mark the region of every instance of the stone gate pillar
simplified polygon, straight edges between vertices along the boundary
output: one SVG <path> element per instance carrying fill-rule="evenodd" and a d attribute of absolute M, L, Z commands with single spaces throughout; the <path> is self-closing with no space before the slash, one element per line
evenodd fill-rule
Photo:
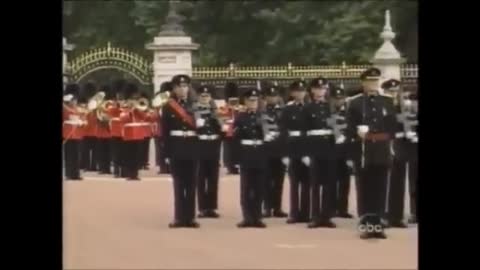
<path fill-rule="evenodd" d="M 161 30 L 152 43 L 146 44 L 146 49 L 154 51 L 153 66 L 153 78 L 154 92 L 159 91 L 162 83 L 171 79 L 171 77 L 177 74 L 186 74 L 192 77 L 192 51 L 198 49 L 199 45 L 195 43 L 193 43 L 191 37 L 186 35 L 181 24 L 182 17 L 176 13 L 176 5 L 174 1 L 169 1 L 169 12 L 166 18 L 166 23 L 162 25 Z"/>
<path fill-rule="evenodd" d="M 75 46 L 72 44 L 67 43 L 67 41 L 65 37 L 63 37 L 63 85 L 65 89 L 65 86 L 68 82 L 68 73 L 69 71 L 67 70 L 68 64 L 67 52 L 71 51 L 73 50 Z"/>
<path fill-rule="evenodd" d="M 382 32 L 380 36 L 384 41 L 382 45 L 376 52 L 372 60 L 371 61 L 373 65 L 381 70 L 382 74 L 382 78 L 381 82 L 385 81 L 389 79 L 394 79 L 401 80 L 401 74 L 400 65 L 406 61 L 402 58 L 400 54 L 391 41 L 395 38 L 395 34 L 392 30 L 390 18 L 390 11 L 386 9 L 385 16 L 385 24 Z"/>

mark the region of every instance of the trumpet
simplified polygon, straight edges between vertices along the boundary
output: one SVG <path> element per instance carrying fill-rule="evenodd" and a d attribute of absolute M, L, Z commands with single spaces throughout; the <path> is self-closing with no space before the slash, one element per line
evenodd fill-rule
<path fill-rule="evenodd" d="M 163 107 L 168 101 L 170 97 L 170 92 L 168 91 L 164 92 L 162 92 L 155 95 L 155 96 L 152 100 L 152 106 L 157 109 Z"/>

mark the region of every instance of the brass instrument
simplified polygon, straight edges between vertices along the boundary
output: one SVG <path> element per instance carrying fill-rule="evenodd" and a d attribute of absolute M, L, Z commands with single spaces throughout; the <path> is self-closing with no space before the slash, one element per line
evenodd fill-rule
<path fill-rule="evenodd" d="M 87 104 L 87 108 L 90 112 L 91 111 L 98 109 L 101 105 L 105 97 L 105 93 L 103 92 L 99 92 L 96 94 L 91 98 L 89 100 Z"/>
<path fill-rule="evenodd" d="M 111 117 L 108 115 L 108 111 L 111 107 L 115 106 L 115 102 L 110 100 L 108 100 L 103 102 L 102 102 L 98 108 L 97 107 L 96 113 L 97 119 L 101 121 L 109 121 Z"/>
<path fill-rule="evenodd" d="M 155 96 L 152 100 L 152 107 L 156 108 L 160 108 L 164 106 L 168 101 L 171 95 L 169 91 L 165 91 L 157 94 Z"/>

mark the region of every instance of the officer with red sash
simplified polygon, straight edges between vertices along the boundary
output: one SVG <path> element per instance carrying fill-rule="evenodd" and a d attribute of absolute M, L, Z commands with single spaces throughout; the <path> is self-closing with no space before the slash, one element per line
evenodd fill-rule
<path fill-rule="evenodd" d="M 79 96 L 79 88 L 78 84 L 70 84 L 66 86 L 63 102 L 63 138 L 64 154 L 65 174 L 67 180 L 82 180 L 80 173 L 80 144 L 83 137 L 83 129 L 85 122 L 79 109 L 77 106 L 77 100 Z"/>
<path fill-rule="evenodd" d="M 120 114 L 120 120 L 124 123 L 122 133 L 123 143 L 124 169 L 127 180 L 140 180 L 138 173 L 141 166 L 142 157 L 142 153 L 141 149 L 145 136 L 144 128 L 145 124 L 148 120 L 148 116 L 145 111 L 141 110 L 137 100 L 138 100 L 140 94 L 136 84 L 130 83 L 126 85 L 125 97 L 130 105 L 128 109 Z"/>
<path fill-rule="evenodd" d="M 192 104 L 188 100 L 188 92 L 190 89 L 190 77 L 187 75 L 177 75 L 172 78 L 173 90 L 172 96 L 162 109 L 162 130 L 165 140 L 165 155 L 170 166 L 174 187 L 174 221 L 168 225 L 172 228 L 185 227 L 198 228 L 199 224 L 195 220 L 195 195 L 197 163 L 196 149 L 197 143 L 197 128 L 194 120 Z"/>
<path fill-rule="evenodd" d="M 87 115 L 87 124 L 84 130 L 84 136 L 82 149 L 81 160 L 81 168 L 87 171 L 97 171 L 97 153 L 96 149 L 97 133 L 97 119 L 95 111 L 90 111 Z M 96 86 L 91 82 L 86 83 L 82 90 L 82 94 L 87 101 L 87 102 L 97 93 Z"/>

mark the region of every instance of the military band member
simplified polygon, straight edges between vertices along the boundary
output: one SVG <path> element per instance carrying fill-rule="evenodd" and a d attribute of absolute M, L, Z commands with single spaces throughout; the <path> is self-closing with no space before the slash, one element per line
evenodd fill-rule
<path fill-rule="evenodd" d="M 114 105 L 115 96 L 112 90 L 109 85 L 105 85 L 101 87 L 101 91 L 105 93 L 105 99 L 99 107 L 95 110 L 96 115 L 97 127 L 97 136 L 96 149 L 97 153 L 99 174 L 111 174 L 111 155 L 110 151 L 111 139 L 111 134 L 110 117 L 108 111 L 112 109 Z"/>
<path fill-rule="evenodd" d="M 283 185 L 286 169 L 281 159 L 285 154 L 285 146 L 283 138 L 280 137 L 279 120 L 283 106 L 280 105 L 281 101 L 280 100 L 278 85 L 274 85 L 265 89 L 266 106 L 264 114 L 262 115 L 265 119 L 268 131 L 264 138 L 265 144 L 265 149 L 267 157 L 267 170 L 264 190 L 263 209 L 264 207 L 263 217 L 285 217 L 289 216 L 282 210 L 282 203 Z"/>
<path fill-rule="evenodd" d="M 382 201 L 382 190 L 385 186 L 388 175 L 388 170 L 391 158 L 390 147 L 390 141 L 393 137 L 395 132 L 395 111 L 392 98 L 379 95 L 379 81 L 381 74 L 380 70 L 376 68 L 371 68 L 362 73 L 361 77 L 364 94 L 352 99 L 349 104 L 347 111 L 347 140 L 354 140 L 354 162 L 358 172 L 359 182 L 359 189 L 363 202 L 364 214 L 361 218 L 359 228 L 365 228 L 365 225 L 370 225 L 376 228 L 373 232 L 361 231 L 361 238 L 386 238 L 381 221 L 381 217 L 385 205 Z"/>
<path fill-rule="evenodd" d="M 288 172 L 290 180 L 290 216 L 286 223 L 309 222 L 310 210 L 310 178 L 309 167 L 302 162 L 302 158 L 307 155 L 307 143 L 306 130 L 307 126 L 305 114 L 305 82 L 298 80 L 290 84 L 290 93 L 293 98 L 285 107 L 280 118 L 280 122 L 281 136 L 286 138 L 286 148 L 287 156 L 283 157 L 282 161 L 288 168 Z"/>
<path fill-rule="evenodd" d="M 197 88 L 198 101 L 194 105 L 194 114 L 197 128 L 199 163 L 197 185 L 198 206 L 199 212 L 198 218 L 210 217 L 211 218 L 218 218 L 219 214 L 214 211 L 218 208 L 219 165 L 220 153 L 220 149 L 222 137 L 221 124 L 216 114 L 216 110 L 212 105 L 212 95 L 214 90 L 213 86 L 208 85 L 204 85 Z"/>
<path fill-rule="evenodd" d="M 123 124 L 120 120 L 120 115 L 124 107 L 125 101 L 123 95 L 123 90 L 125 86 L 126 82 L 123 80 L 118 80 L 113 83 L 112 88 L 113 96 L 113 105 L 108 112 L 110 119 L 110 131 L 111 135 L 110 146 L 111 159 L 113 164 L 113 174 L 116 179 L 122 177 L 121 168 L 121 158 L 122 136 Z"/>
<path fill-rule="evenodd" d="M 331 98 L 333 102 L 333 112 L 335 116 L 336 125 L 341 135 L 336 139 L 335 152 L 335 171 L 333 183 L 334 183 L 333 199 L 334 205 L 334 211 L 337 217 L 346 218 L 354 218 L 348 211 L 350 186 L 350 175 L 352 174 L 351 169 L 347 164 L 349 142 L 346 141 L 345 133 L 346 125 L 346 98 L 344 89 L 339 87 L 333 87 L 331 90 Z"/>
<path fill-rule="evenodd" d="M 149 155 L 150 143 L 152 136 L 152 125 L 151 121 L 145 123 L 144 128 L 144 138 L 141 144 L 141 157 L 140 164 L 141 164 L 140 168 L 146 170 L 150 169 L 149 168 Z M 150 108 L 151 107 L 149 94 L 145 91 L 141 91 L 140 96 L 143 100 L 141 101 L 144 102 L 148 109 L 147 110 L 147 114 L 149 114 L 149 118 L 150 120 L 152 115 L 153 116 L 152 112 Z"/>
<path fill-rule="evenodd" d="M 83 127 L 85 126 L 86 122 L 80 110 L 77 105 L 77 100 L 79 96 L 80 89 L 78 84 L 68 84 L 65 90 L 65 94 L 63 100 L 63 139 L 64 155 L 65 175 L 67 180 L 82 180 L 80 173 L 80 144 L 83 137 Z"/>
<path fill-rule="evenodd" d="M 239 113 L 234 122 L 234 138 L 239 141 L 240 177 L 241 186 L 240 195 L 243 220 L 236 225 L 240 228 L 248 227 L 265 228 L 266 226 L 262 221 L 262 215 L 261 210 L 263 183 L 265 179 L 266 167 L 266 159 L 263 141 L 264 137 L 264 126 L 261 115 L 258 109 L 259 90 L 255 89 L 250 89 L 244 95 L 246 107 L 246 112 Z"/>
<path fill-rule="evenodd" d="M 415 182 L 417 175 L 417 165 L 416 136 L 416 126 L 413 122 L 417 121 L 416 111 L 411 105 L 413 103 L 409 92 L 400 90 L 400 81 L 392 79 L 382 83 L 382 88 L 385 89 L 385 93 L 391 95 L 394 99 L 394 104 L 396 108 L 397 116 L 397 127 L 393 144 L 393 159 L 390 177 L 390 182 L 388 192 L 388 223 L 390 227 L 404 228 L 408 227 L 403 221 L 407 163 L 408 165 L 408 174 L 411 185 L 415 188 Z M 411 205 L 415 206 L 415 200 L 411 197 Z"/>
<path fill-rule="evenodd" d="M 334 208 L 332 197 L 335 192 L 333 178 L 335 170 L 335 155 L 331 155 L 335 152 L 335 139 L 330 119 L 332 119 L 332 114 L 328 97 L 329 86 L 327 80 L 322 77 L 311 80 L 310 87 L 311 102 L 305 106 L 305 110 L 304 114 L 307 139 L 308 151 L 302 159 L 303 163 L 310 168 L 311 211 L 311 223 L 308 224 L 308 228 L 326 227 L 333 228 L 337 226 L 331 221 Z"/>
<path fill-rule="evenodd" d="M 97 171 L 97 153 L 96 149 L 97 141 L 97 121 L 96 114 L 95 110 L 91 110 L 87 115 L 87 123 L 84 129 L 84 137 L 82 143 L 81 166 L 83 170 L 90 171 Z M 97 92 L 95 84 L 91 82 L 87 82 L 84 86 L 82 90 L 82 94 L 88 102 Z"/>
<path fill-rule="evenodd" d="M 165 155 L 170 166 L 171 173 L 173 178 L 174 194 L 174 221 L 168 225 L 172 228 L 185 227 L 196 228 L 200 226 L 195 220 L 195 187 L 197 163 L 196 149 L 197 141 L 196 124 L 193 115 L 193 111 L 192 104 L 187 101 L 190 84 L 190 77 L 186 75 L 177 75 L 172 78 L 173 92 L 172 96 L 162 109 L 162 131 L 165 138 Z"/>
<path fill-rule="evenodd" d="M 235 117 L 238 112 L 239 100 L 238 86 L 232 82 L 228 82 L 225 87 L 225 91 L 226 105 L 223 111 L 222 115 L 225 119 L 222 129 L 225 133 L 225 137 L 223 143 L 223 163 L 226 168 L 229 174 L 238 174 L 238 156 L 237 154 L 238 146 L 233 138 L 233 124 Z"/>
<path fill-rule="evenodd" d="M 142 154 L 141 148 L 145 135 L 145 130 L 144 128 L 145 124 L 148 120 L 148 116 L 138 101 L 140 93 L 136 84 L 132 83 L 128 83 L 125 89 L 125 97 L 130 107 L 120 114 L 120 120 L 124 123 L 122 132 L 123 146 L 123 153 L 124 165 L 123 169 L 127 180 L 140 180 L 139 175 L 139 170 L 141 166 Z"/>

